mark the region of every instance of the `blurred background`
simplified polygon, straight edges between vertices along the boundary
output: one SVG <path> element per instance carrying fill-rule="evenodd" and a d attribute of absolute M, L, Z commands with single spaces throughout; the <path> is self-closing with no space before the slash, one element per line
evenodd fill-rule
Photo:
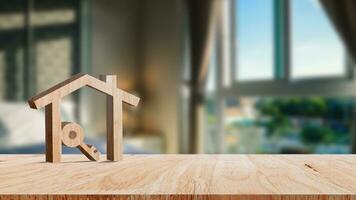
<path fill-rule="evenodd" d="M 89 74 L 96 77 L 100 74 L 118 74 L 118 86 L 142 98 L 138 108 L 124 107 L 124 153 L 348 153 L 356 153 L 356 83 L 355 78 L 356 44 L 356 1 L 348 0 L 101 0 L 0 0 L 0 153 L 44 153 L 44 110 L 31 110 L 26 102 L 28 98 L 80 72 Z M 87 143 L 92 144 L 105 154 L 106 115 L 105 96 L 89 88 L 83 88 L 64 98 L 61 107 L 62 120 L 76 122 L 84 128 Z M 79 153 L 74 149 L 64 148 L 64 153 Z"/>

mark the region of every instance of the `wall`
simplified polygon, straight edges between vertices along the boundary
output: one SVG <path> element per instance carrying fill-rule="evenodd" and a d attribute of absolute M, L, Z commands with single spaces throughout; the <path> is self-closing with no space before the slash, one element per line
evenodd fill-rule
<path fill-rule="evenodd" d="M 184 60 L 183 49 L 184 33 L 183 0 L 109 0 L 105 1 L 93 0 L 92 9 L 92 74 L 96 76 L 101 73 L 114 73 L 119 74 L 119 85 L 126 89 L 136 91 L 142 98 L 138 114 L 135 118 L 138 124 L 135 130 L 145 133 L 162 133 L 166 141 L 166 149 L 168 153 L 178 153 L 179 137 L 179 112 L 180 108 L 179 95 L 182 71 Z M 105 133 L 105 107 L 95 105 L 104 105 L 104 96 L 91 92 L 91 101 L 89 105 L 93 111 L 87 121 L 87 127 L 93 132 Z M 125 122 L 124 135 L 128 134 L 127 124 Z"/>
<path fill-rule="evenodd" d="M 140 11 L 139 0 L 92 0 L 91 11 L 91 46 L 92 50 L 91 59 L 91 64 L 92 68 L 90 73 L 96 77 L 100 74 L 117 74 L 119 79 L 118 82 L 119 87 L 131 91 L 137 90 L 136 80 L 139 63 L 138 51 L 139 43 L 138 39 L 140 34 L 138 31 Z M 104 134 L 106 130 L 105 117 L 106 117 L 105 96 L 94 91 L 90 91 L 88 100 L 90 101 L 88 107 L 89 112 L 82 115 L 91 117 L 84 119 L 87 129 L 94 133 Z M 126 124 L 125 128 L 128 128 Z"/>
<path fill-rule="evenodd" d="M 177 153 L 179 148 L 180 122 L 180 87 L 182 74 L 184 63 L 184 57 L 183 53 L 184 45 L 184 1 L 180 0 L 147 0 L 145 6 L 143 19 L 145 19 L 144 23 L 143 42 L 143 56 L 142 61 L 144 76 L 144 80 L 145 90 L 148 95 L 145 104 L 145 108 L 143 114 L 144 118 L 143 123 L 146 130 L 158 128 L 165 135 L 167 143 L 167 153 Z"/>

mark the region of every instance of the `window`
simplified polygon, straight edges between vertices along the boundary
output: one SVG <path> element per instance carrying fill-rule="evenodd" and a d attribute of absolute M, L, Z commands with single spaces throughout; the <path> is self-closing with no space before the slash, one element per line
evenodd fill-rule
<path fill-rule="evenodd" d="M 80 26 L 78 17 L 79 11 L 79 6 L 78 2 L 67 0 L 54 3 L 49 0 L 41 0 L 27 1 L 15 0 L 7 3 L 2 2 L 0 10 L 0 100 L 22 101 L 27 99 L 38 92 L 48 88 L 69 76 L 79 70 L 79 30 Z"/>
<path fill-rule="evenodd" d="M 336 77 L 345 76 L 346 70 L 344 50 L 340 40 L 339 39 L 320 3 L 316 0 L 292 0 L 291 4 L 291 75 L 292 79 L 297 79 L 323 77 Z"/>
<path fill-rule="evenodd" d="M 271 81 L 283 79 L 289 81 L 322 78 L 341 78 L 346 77 L 348 69 L 344 47 L 338 35 L 325 12 L 320 4 L 318 0 L 232 0 L 230 6 L 234 8 L 231 15 L 233 30 L 232 39 L 235 43 L 231 51 L 233 55 L 234 62 L 235 82 Z"/>
<path fill-rule="evenodd" d="M 235 58 L 238 60 L 234 63 L 237 63 L 236 77 L 238 81 L 261 80 L 269 80 L 273 78 L 274 71 L 273 50 L 273 0 L 239 0 L 235 2 L 236 10 L 236 16 L 235 25 L 237 36 L 236 45 L 237 49 Z"/>
<path fill-rule="evenodd" d="M 216 66 L 224 66 L 226 58 L 225 53 L 229 53 L 232 61 L 230 66 L 233 84 L 223 88 L 225 80 L 218 80 L 216 94 L 210 95 L 207 100 L 208 119 L 215 129 L 210 128 L 210 135 L 218 136 L 218 142 L 213 138 L 208 145 L 217 144 L 219 153 L 351 153 L 351 138 L 356 134 L 353 130 L 356 83 L 352 76 L 345 49 L 327 15 L 317 0 L 223 0 L 231 4 L 224 8 L 224 14 L 230 13 L 230 19 L 228 23 L 222 16 L 221 22 L 223 30 L 219 30 L 222 36 L 218 41 Z M 231 45 L 223 45 L 228 37 L 222 33 L 230 31 L 231 35 L 230 41 Z M 223 74 L 223 67 L 216 67 L 216 75 Z M 230 24 L 229 30 L 225 27 Z"/>

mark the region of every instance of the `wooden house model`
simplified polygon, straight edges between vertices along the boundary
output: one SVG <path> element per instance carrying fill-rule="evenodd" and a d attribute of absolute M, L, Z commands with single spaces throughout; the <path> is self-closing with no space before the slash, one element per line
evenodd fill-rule
<path fill-rule="evenodd" d="M 122 102 L 135 106 L 138 105 L 140 99 L 137 97 L 121 89 L 117 88 L 117 80 L 115 75 L 100 75 L 100 80 L 86 74 L 77 74 L 70 78 L 29 99 L 28 102 L 31 108 L 38 109 L 45 107 L 45 132 L 46 154 L 46 162 L 60 162 L 61 158 L 61 147 L 62 143 L 67 146 L 72 147 L 77 147 L 91 160 L 99 160 L 99 152 L 92 146 L 83 143 L 83 130 L 77 123 L 61 122 L 60 105 L 61 99 L 67 95 L 85 86 L 92 88 L 102 93 L 106 94 L 107 98 L 107 159 L 113 161 L 119 161 L 122 157 L 123 134 L 122 117 Z"/>

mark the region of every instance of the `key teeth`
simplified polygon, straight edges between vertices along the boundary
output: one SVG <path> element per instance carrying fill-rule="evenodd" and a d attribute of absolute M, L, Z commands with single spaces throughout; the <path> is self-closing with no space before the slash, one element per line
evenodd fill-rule
<path fill-rule="evenodd" d="M 98 149 L 91 145 L 88 145 L 90 149 L 91 153 L 92 151 L 92 156 L 94 160 L 94 161 L 98 161 L 100 158 L 100 152 L 97 150 Z"/>
<path fill-rule="evenodd" d="M 100 158 L 100 152 L 92 145 L 87 144 L 83 144 L 83 146 L 80 146 L 80 149 L 85 156 L 90 160 L 93 161 L 98 161 Z M 84 145 L 84 149 L 83 147 Z"/>

